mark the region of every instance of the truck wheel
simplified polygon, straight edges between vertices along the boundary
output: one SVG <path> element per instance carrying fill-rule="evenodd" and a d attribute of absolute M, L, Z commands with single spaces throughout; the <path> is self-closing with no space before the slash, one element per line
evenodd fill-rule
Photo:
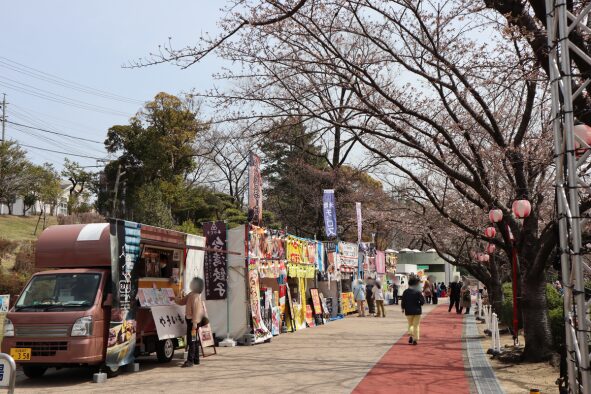
<path fill-rule="evenodd" d="M 157 358 L 160 363 L 168 363 L 173 359 L 175 347 L 172 339 L 162 340 L 157 342 L 156 350 Z"/>
<path fill-rule="evenodd" d="M 24 367 L 23 365 L 23 371 L 26 377 L 30 378 L 31 379 L 39 378 L 43 376 L 47 369 L 47 367 L 33 366 L 29 366 L 25 365 Z"/>

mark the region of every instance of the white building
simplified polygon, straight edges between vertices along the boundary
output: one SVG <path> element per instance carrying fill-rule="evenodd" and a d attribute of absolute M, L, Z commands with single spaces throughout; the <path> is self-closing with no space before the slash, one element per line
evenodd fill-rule
<path fill-rule="evenodd" d="M 38 201 L 25 212 L 24 196 L 19 196 L 13 204 L 11 204 L 12 211 L 12 215 L 19 216 L 32 216 L 39 215 L 44 209 L 47 214 L 58 216 L 59 215 L 67 215 L 68 213 L 67 209 L 69 196 L 69 192 L 71 185 L 69 182 L 62 182 L 61 185 L 62 193 L 57 203 L 54 208 L 49 204 L 42 204 L 42 202 Z M 9 215 L 9 207 L 5 204 L 0 204 L 0 215 Z"/>
<path fill-rule="evenodd" d="M 440 257 L 435 250 L 430 250 L 423 252 L 417 250 L 403 249 L 398 252 L 397 273 L 415 274 L 419 271 L 423 271 L 425 275 L 430 275 L 434 276 L 437 282 L 443 282 L 447 284 L 451 282 L 455 276 L 459 276 L 458 269 Z"/>

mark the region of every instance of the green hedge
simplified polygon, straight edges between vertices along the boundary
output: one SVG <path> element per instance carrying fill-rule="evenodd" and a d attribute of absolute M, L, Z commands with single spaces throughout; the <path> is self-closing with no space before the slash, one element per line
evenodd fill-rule
<path fill-rule="evenodd" d="M 548 314 L 552 333 L 553 341 L 555 348 L 564 342 L 564 328 L 563 305 L 563 298 L 554 287 L 552 284 L 546 284 L 546 293 L 548 309 Z M 503 299 L 501 312 L 499 317 L 500 321 L 509 327 L 512 327 L 513 322 L 512 287 L 512 283 L 506 283 L 502 285 Z M 521 315 L 519 315 L 519 328 L 522 329 L 522 322 Z"/>

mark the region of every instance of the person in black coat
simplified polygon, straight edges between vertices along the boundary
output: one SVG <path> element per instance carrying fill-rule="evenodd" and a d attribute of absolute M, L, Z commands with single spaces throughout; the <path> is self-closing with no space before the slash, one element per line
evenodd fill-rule
<path fill-rule="evenodd" d="M 425 303 L 425 299 L 422 292 L 420 290 L 420 281 L 416 276 L 409 279 L 408 283 L 410 287 L 405 290 L 401 298 L 401 307 L 403 312 L 406 316 L 408 324 L 409 340 L 409 344 L 417 345 L 420 337 L 420 320 L 422 312 L 422 307 Z"/>
<path fill-rule="evenodd" d="M 457 314 L 461 314 L 461 310 L 460 301 L 461 294 L 462 282 L 459 281 L 459 277 L 456 276 L 453 282 L 450 283 L 449 288 L 449 305 L 448 312 L 451 312 L 453 306 L 455 306 L 456 312 Z"/>
<path fill-rule="evenodd" d="M 373 295 L 373 291 L 374 283 L 373 279 L 369 279 L 367 280 L 366 291 L 366 298 L 370 316 L 374 316 L 375 314 L 375 300 Z"/>

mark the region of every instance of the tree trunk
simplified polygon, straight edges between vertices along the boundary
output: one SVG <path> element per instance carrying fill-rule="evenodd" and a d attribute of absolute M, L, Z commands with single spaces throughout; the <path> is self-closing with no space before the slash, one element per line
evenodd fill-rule
<path fill-rule="evenodd" d="M 492 307 L 494 312 L 500 315 L 502 304 L 502 286 L 501 277 L 499 273 L 499 268 L 496 262 L 494 260 L 490 266 L 490 272 L 491 276 L 488 285 L 488 291 L 489 303 Z"/>
<path fill-rule="evenodd" d="M 547 308 L 546 289 L 546 284 L 543 278 L 537 275 L 532 277 L 525 276 L 522 282 L 522 287 L 521 291 L 522 297 L 520 304 L 523 320 L 523 327 L 525 339 L 525 344 L 524 357 L 525 361 L 534 362 L 544 361 L 549 359 L 552 353 L 552 338 Z"/>

